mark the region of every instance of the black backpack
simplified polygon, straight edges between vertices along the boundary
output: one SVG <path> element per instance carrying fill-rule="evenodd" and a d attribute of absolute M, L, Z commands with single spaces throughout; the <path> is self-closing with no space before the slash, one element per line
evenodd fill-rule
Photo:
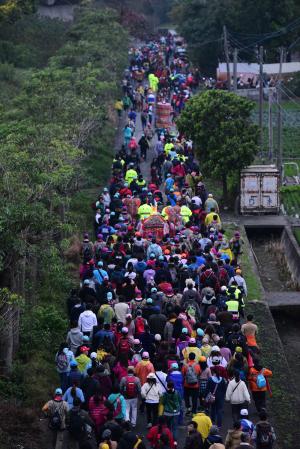
<path fill-rule="evenodd" d="M 258 422 L 256 426 L 257 437 L 256 438 L 257 448 L 260 449 L 270 449 L 273 447 L 273 443 L 272 428 L 270 424 L 266 422 Z"/>
<path fill-rule="evenodd" d="M 62 421 L 61 414 L 63 410 L 63 405 L 59 405 L 54 412 L 50 417 L 49 422 L 49 428 L 53 430 L 57 431 L 61 430 Z M 61 403 L 62 404 L 63 404 L 62 400 Z"/>
<path fill-rule="evenodd" d="M 83 242 L 83 256 L 85 260 L 89 260 L 92 259 L 93 255 L 92 253 L 91 246 L 90 242 Z"/>
<path fill-rule="evenodd" d="M 68 430 L 74 439 L 78 440 L 82 438 L 85 433 L 85 425 L 84 420 L 80 414 L 80 411 L 75 410 L 71 410 L 69 416 L 69 423 Z"/>

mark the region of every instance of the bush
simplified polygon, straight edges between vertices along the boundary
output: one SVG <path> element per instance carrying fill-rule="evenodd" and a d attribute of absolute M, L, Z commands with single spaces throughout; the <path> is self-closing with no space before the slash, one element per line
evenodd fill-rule
<path fill-rule="evenodd" d="M 16 71 L 14 65 L 9 63 L 3 63 L 1 64 L 0 65 L 0 81 L 13 82 L 15 81 L 16 77 Z"/>

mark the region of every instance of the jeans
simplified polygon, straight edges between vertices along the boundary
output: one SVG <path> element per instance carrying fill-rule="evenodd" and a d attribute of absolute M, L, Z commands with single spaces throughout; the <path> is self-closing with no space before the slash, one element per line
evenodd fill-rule
<path fill-rule="evenodd" d="M 177 433 L 178 421 L 179 415 L 171 416 L 169 416 L 165 415 L 167 420 L 167 424 L 173 435 L 175 441 L 177 438 Z"/>
<path fill-rule="evenodd" d="M 194 415 L 197 411 L 198 393 L 198 388 L 192 388 L 184 387 L 184 395 L 185 405 L 188 410 L 190 407 L 190 397 L 192 401 L 192 412 Z"/>
<path fill-rule="evenodd" d="M 129 422 L 133 425 L 131 426 L 136 426 L 137 414 L 137 406 L 138 400 L 137 398 L 134 398 L 130 399 L 126 399 L 126 421 L 131 421 Z"/>
<path fill-rule="evenodd" d="M 266 408 L 266 392 L 264 391 L 252 391 L 253 401 L 254 399 L 255 406 L 258 412 L 260 412 L 262 408 Z"/>
<path fill-rule="evenodd" d="M 154 425 L 156 424 L 158 416 L 158 411 L 159 403 L 147 403 L 146 401 L 146 406 L 147 420 L 148 424 L 151 423 Z"/>
<path fill-rule="evenodd" d="M 210 416 L 212 420 L 213 424 L 215 424 L 219 427 L 223 426 L 222 425 L 223 410 L 224 400 L 219 400 L 221 399 L 217 400 L 211 405 Z"/>

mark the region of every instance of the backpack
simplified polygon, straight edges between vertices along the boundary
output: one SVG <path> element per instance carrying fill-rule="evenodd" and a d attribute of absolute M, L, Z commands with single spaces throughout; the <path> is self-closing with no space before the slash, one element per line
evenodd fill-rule
<path fill-rule="evenodd" d="M 194 368 L 195 364 L 191 365 L 189 365 L 187 366 L 187 370 L 185 379 L 187 384 L 189 385 L 193 385 L 197 383 L 198 382 L 198 378 Z"/>
<path fill-rule="evenodd" d="M 114 407 L 114 408 L 113 417 L 117 417 L 121 412 L 122 411 L 122 407 L 120 397 L 120 395 L 118 395 L 114 401 L 112 403 L 113 406 L 115 406 L 116 403 L 116 407 Z"/>
<path fill-rule="evenodd" d="M 56 360 L 56 365 L 57 369 L 61 371 L 65 371 L 68 368 L 69 364 L 68 359 L 66 355 L 67 354 L 62 353 L 62 354 L 57 355 Z"/>
<path fill-rule="evenodd" d="M 189 303 L 186 307 L 185 312 L 186 310 L 186 313 L 190 316 L 188 317 L 195 318 L 197 313 L 196 308 L 192 303 Z"/>
<path fill-rule="evenodd" d="M 166 303 L 164 309 L 164 311 L 166 315 L 169 315 L 174 312 L 174 307 L 173 303 L 169 301 L 169 302 Z"/>
<path fill-rule="evenodd" d="M 126 382 L 125 391 L 126 399 L 132 399 L 137 397 L 136 390 L 135 380 L 134 376 L 127 376 L 126 378 Z"/>
<path fill-rule="evenodd" d="M 265 370 L 262 370 L 257 376 L 256 380 L 256 384 L 259 389 L 267 387 L 265 386 L 267 385 L 265 376 L 263 375 L 263 371 Z"/>
<path fill-rule="evenodd" d="M 264 423 L 260 422 L 262 423 L 257 423 L 256 428 L 257 435 L 256 440 L 258 449 L 259 448 L 264 448 L 268 449 L 272 447 L 273 443 L 272 429 L 270 424 L 268 423 Z"/>
<path fill-rule="evenodd" d="M 69 416 L 69 421 L 68 430 L 74 439 L 79 440 L 84 435 L 85 431 L 85 425 L 84 420 L 80 414 L 80 411 L 77 411 L 71 410 Z"/>
<path fill-rule="evenodd" d="M 137 335 L 144 333 L 145 329 L 145 322 L 144 318 L 140 317 L 137 317 L 135 320 L 135 331 Z"/>
<path fill-rule="evenodd" d="M 126 339 L 121 338 L 119 342 L 118 349 L 119 353 L 128 353 L 130 350 L 130 345 L 128 340 Z"/>
<path fill-rule="evenodd" d="M 61 429 L 62 422 L 61 413 L 63 409 L 61 405 L 59 405 L 56 409 L 52 415 L 49 420 L 49 424 L 48 424 L 50 429 L 58 431 L 58 430 L 62 430 Z M 60 403 L 63 404 L 63 402 Z"/>
<path fill-rule="evenodd" d="M 85 260 L 90 260 L 94 257 L 93 256 L 91 248 L 90 242 L 83 242 L 83 256 Z"/>

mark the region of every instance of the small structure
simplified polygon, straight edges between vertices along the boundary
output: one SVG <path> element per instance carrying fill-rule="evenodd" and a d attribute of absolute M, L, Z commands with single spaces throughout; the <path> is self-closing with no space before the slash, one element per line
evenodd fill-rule
<path fill-rule="evenodd" d="M 168 232 L 167 227 L 168 229 L 168 226 L 166 222 L 161 215 L 157 214 L 153 214 L 144 220 L 142 224 L 142 229 L 143 237 L 148 238 L 152 236 L 154 237 L 158 240 L 162 240 L 163 236 Z"/>
<path fill-rule="evenodd" d="M 257 214 L 278 214 L 280 208 L 279 191 L 280 179 L 279 172 L 275 165 L 255 165 L 244 168 L 241 172 L 240 189 L 240 211 L 242 215 Z"/>

